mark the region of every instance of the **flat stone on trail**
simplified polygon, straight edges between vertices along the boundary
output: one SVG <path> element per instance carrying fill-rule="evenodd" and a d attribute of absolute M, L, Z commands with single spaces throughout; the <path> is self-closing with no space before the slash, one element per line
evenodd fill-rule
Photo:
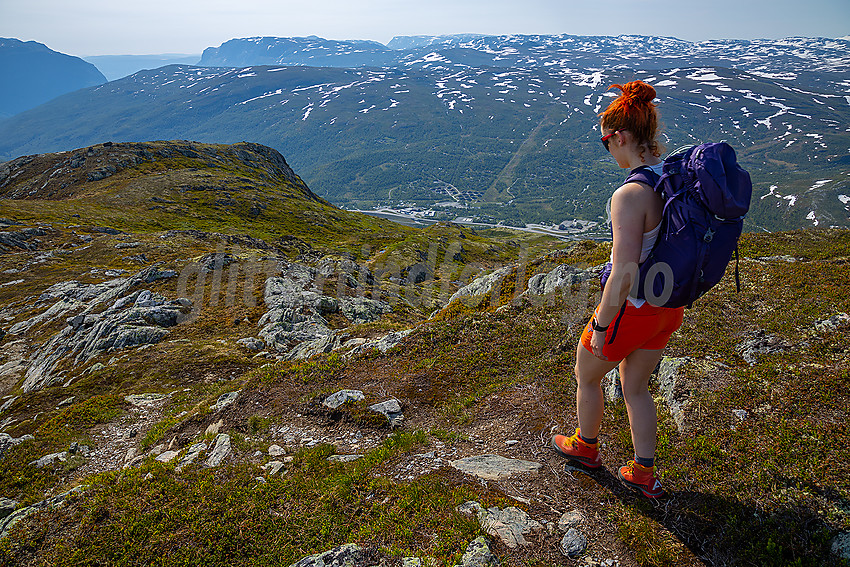
<path fill-rule="evenodd" d="M 515 474 L 536 472 L 542 467 L 541 463 L 503 457 L 495 454 L 487 454 L 468 457 L 449 462 L 451 466 L 465 473 L 487 480 L 498 480 L 506 478 Z"/>

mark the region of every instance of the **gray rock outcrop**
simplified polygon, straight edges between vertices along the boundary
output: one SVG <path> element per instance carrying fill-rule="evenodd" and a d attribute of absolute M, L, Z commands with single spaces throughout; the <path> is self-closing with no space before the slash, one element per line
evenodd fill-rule
<path fill-rule="evenodd" d="M 786 341 L 777 335 L 769 333 L 764 330 L 759 330 L 750 334 L 750 337 L 737 345 L 736 349 L 745 361 L 752 366 L 756 364 L 760 355 L 785 351 L 793 346 L 790 342 Z"/>
<path fill-rule="evenodd" d="M 218 434 L 212 449 L 209 454 L 204 464 L 206 467 L 214 467 L 220 465 L 231 452 L 231 440 L 229 435 L 225 434 Z"/>
<path fill-rule="evenodd" d="M 846 313 L 839 313 L 825 320 L 819 320 L 814 325 L 815 331 L 821 334 L 834 333 L 846 327 L 850 326 L 850 316 Z"/>
<path fill-rule="evenodd" d="M 239 391 L 232 392 L 228 392 L 224 394 L 220 395 L 215 404 L 210 406 L 210 409 L 215 412 L 218 412 L 235 402 L 239 395 Z"/>
<path fill-rule="evenodd" d="M 194 444 L 189 447 L 186 453 L 179 462 L 176 468 L 178 472 L 183 468 L 195 462 L 202 452 L 206 451 L 208 445 L 204 442 L 200 442 Z"/>
<path fill-rule="evenodd" d="M 79 486 L 69 491 L 47 499 L 27 507 L 17 510 L 0 520 L 0 538 L 5 537 L 15 524 L 23 518 L 32 513 L 45 508 L 61 506 L 70 495 L 83 491 L 85 487 Z"/>
<path fill-rule="evenodd" d="M 26 441 L 35 439 L 32 435 L 27 434 L 17 438 L 12 437 L 5 433 L 0 433 L 0 457 L 10 448 Z"/>
<path fill-rule="evenodd" d="M 347 544 L 328 551 L 307 557 L 306 557 L 291 565 L 291 567 L 354 567 L 362 564 L 366 556 L 366 552 L 359 546 L 355 544 Z"/>
<path fill-rule="evenodd" d="M 347 354 L 350 356 L 376 350 L 382 352 L 386 352 L 392 348 L 400 344 L 404 338 L 414 331 L 411 329 L 401 331 L 391 332 L 377 340 L 366 342 L 355 347 Z"/>
<path fill-rule="evenodd" d="M 546 295 L 562 291 L 569 288 L 574 284 L 594 279 L 596 279 L 599 275 L 600 268 L 581 269 L 563 263 L 548 273 L 542 274 L 538 274 L 529 278 L 527 290 L 526 294 L 539 295 Z"/>
<path fill-rule="evenodd" d="M 260 328 L 259 337 L 268 347 L 282 353 L 289 359 L 300 359 L 337 349 L 341 346 L 341 338 L 331 329 L 326 317 L 331 314 L 341 314 L 353 324 L 373 322 L 393 309 L 386 302 L 361 296 L 347 296 L 346 293 L 354 293 L 358 288 L 358 281 L 345 270 L 351 268 L 348 264 L 357 265 L 347 260 L 337 264 L 332 260 L 324 259 L 318 269 L 296 263 L 282 264 L 280 274 L 268 278 L 265 283 L 264 300 L 268 309 L 257 324 Z M 334 273 L 334 266 L 338 266 L 338 298 L 323 294 L 325 281 Z M 357 272 L 365 274 L 361 279 L 373 282 L 371 272 L 359 266 Z"/>
<path fill-rule="evenodd" d="M 497 283 L 501 282 L 512 270 L 512 266 L 508 266 L 474 279 L 473 281 L 459 289 L 448 300 L 447 305 L 456 300 L 461 300 L 466 304 L 472 306 L 477 305 L 484 300 L 484 296 L 492 292 Z"/>
<path fill-rule="evenodd" d="M 686 410 L 690 402 L 691 392 L 683 376 L 682 370 L 686 365 L 693 363 L 693 359 L 689 357 L 676 358 L 664 357 L 659 365 L 658 376 L 659 390 L 680 432 L 686 430 Z"/>
<path fill-rule="evenodd" d="M 394 398 L 392 399 L 369 406 L 369 410 L 385 417 L 392 428 L 400 426 L 404 419 L 400 402 Z"/>
<path fill-rule="evenodd" d="M 850 532 L 846 532 L 840 534 L 833 539 L 831 545 L 831 552 L 843 560 L 850 561 Z"/>
<path fill-rule="evenodd" d="M 11 248 L 16 248 L 31 251 L 37 250 L 40 242 L 36 237 L 48 234 L 41 228 L 27 228 L 21 230 L 0 232 L 0 253 L 9 252 Z"/>
<path fill-rule="evenodd" d="M 131 288 L 164 278 L 177 276 L 173 271 L 165 272 L 155 268 L 148 268 L 129 278 L 118 278 L 99 284 L 84 284 L 75 281 L 61 282 L 50 287 L 39 298 L 40 302 L 55 301 L 47 310 L 27 320 L 19 322 L 10 329 L 10 334 L 23 334 L 40 325 L 66 317 L 67 325 L 35 352 L 27 369 L 22 387 L 24 392 L 30 392 L 61 382 L 62 376 L 54 371 L 61 360 L 73 360 L 74 365 L 79 365 L 104 352 L 156 343 L 169 334 L 168 328 L 177 325 L 182 315 L 188 312 L 191 302 L 185 299 L 170 300 L 146 290 L 131 292 Z M 104 305 L 111 305 L 102 311 Z"/>

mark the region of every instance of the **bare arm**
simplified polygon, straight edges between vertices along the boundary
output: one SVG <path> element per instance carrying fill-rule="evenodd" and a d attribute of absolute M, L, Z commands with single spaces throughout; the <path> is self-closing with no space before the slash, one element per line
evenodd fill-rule
<path fill-rule="evenodd" d="M 606 284 L 596 316 L 598 326 L 607 327 L 613 322 L 626 299 L 636 277 L 647 213 L 652 195 L 650 189 L 636 183 L 628 183 L 615 190 L 611 200 L 611 215 L 613 234 L 612 271 Z M 595 331 L 591 343 L 594 347 L 594 354 L 601 357 L 601 349 L 604 344 L 605 333 Z"/>

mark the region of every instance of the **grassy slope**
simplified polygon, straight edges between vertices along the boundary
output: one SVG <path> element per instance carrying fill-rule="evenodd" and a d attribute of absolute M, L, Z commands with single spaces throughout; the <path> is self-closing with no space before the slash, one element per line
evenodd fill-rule
<path fill-rule="evenodd" d="M 77 380 L 68 389 L 54 388 L 24 396 L 11 408 L 23 420 L 8 431 L 16 436 L 32 432 L 37 439 L 11 450 L 0 462 L 0 494 L 29 503 L 82 482 L 90 488 L 63 508 L 34 515 L 20 524 L 14 539 L 0 541 L 0 561 L 10 564 L 178 564 L 201 561 L 211 565 L 290 564 L 301 557 L 349 541 L 370 544 L 389 555 L 433 555 L 453 565 L 479 527 L 453 510 L 468 498 L 489 505 L 509 505 L 510 484 L 474 484 L 446 468 L 411 481 L 395 481 L 390 474 L 415 454 L 434 449 L 438 441 L 468 452 L 477 448 L 469 441 L 493 430 L 523 441 L 524 457 L 543 460 L 559 471 L 561 462 L 535 448 L 554 422 L 562 431 L 574 424 L 573 346 L 594 298 L 587 288 L 553 304 L 510 304 L 529 276 L 562 262 L 596 265 L 608 255 L 605 245 L 583 243 L 565 257 L 532 262 L 525 271 L 508 276 L 500 297 L 474 308 L 458 304 L 433 321 L 422 323 L 401 349 L 346 360 L 334 355 L 264 367 L 232 343 L 250 329 L 231 322 L 244 318 L 254 322 L 263 309 L 221 304 L 209 306 L 193 324 L 175 328 L 172 339 Z M 634 497 L 603 476 L 591 480 L 575 472 L 552 479 L 550 472 L 522 487 L 533 516 L 577 506 L 596 519 L 586 529 L 593 549 L 612 548 L 626 564 L 665 565 L 725 564 L 751 565 L 829 565 L 828 538 L 849 526 L 850 485 L 843 470 L 848 462 L 848 334 L 815 335 L 813 322 L 850 309 L 846 288 L 850 232 L 834 231 L 745 236 L 742 242 L 743 291 L 735 295 L 730 277 L 687 313 L 684 327 L 672 340 L 669 353 L 714 364 L 704 378 L 706 389 L 693 405 L 696 426 L 680 435 L 665 408 L 660 408 L 659 457 L 666 485 L 676 494 L 666 505 L 656 507 Z M 76 441 L 90 443 L 101 425 L 131 414 L 121 397 L 128 392 L 181 390 L 142 442 L 147 447 L 179 434 L 191 439 L 216 418 L 206 408 L 223 392 L 242 388 L 241 399 L 266 401 L 261 409 L 239 404 L 225 417 L 240 460 L 268 447 L 268 429 L 304 414 L 321 424 L 348 423 L 367 431 L 381 431 L 359 405 L 333 417 L 316 411 L 312 399 L 341 387 L 361 387 L 372 395 L 382 392 L 404 400 L 408 426 L 354 465 L 329 464 L 324 458 L 335 450 L 330 444 L 299 451 L 284 476 L 255 481 L 263 472 L 250 462 L 211 471 L 192 467 L 180 473 L 149 459 L 139 468 L 82 479 L 74 475 L 79 462 L 37 471 L 25 463 Z M 493 266 L 517 254 L 521 242 L 487 244 L 483 237 L 452 227 L 432 227 L 430 233 L 396 228 L 405 239 L 372 242 L 368 258 L 375 266 L 393 261 L 422 262 L 432 241 L 439 259 L 458 242 L 466 249 L 466 262 Z M 132 267 L 113 246 L 119 237 L 97 237 L 90 248 L 31 268 L 39 283 L 26 282 L 34 294 L 51 282 L 96 266 Z M 605 412 L 603 456 L 609 467 L 630 456 L 625 408 L 614 404 Z M 778 334 L 795 346 L 784 352 L 762 356 L 752 368 L 741 359 L 734 347 L 757 328 Z M 551 565 L 560 562 L 554 537 L 541 547 L 514 551 L 497 549 L 505 565 Z M 172 261 L 208 250 L 213 245 L 185 237 L 176 251 L 165 247 L 153 233 L 132 235 L 148 250 Z M 388 322 L 359 329 L 364 335 L 409 325 L 422 317 L 414 311 Z M 801 262 L 755 261 L 751 258 L 788 254 Z M 747 409 L 750 417 L 733 429 L 732 409 Z M 444 264 L 444 278 L 456 277 L 463 262 Z M 16 211 L 38 213 L 34 203 L 18 201 Z M 343 249 L 363 250 L 363 242 L 352 236 Z M 174 285 L 162 281 L 153 289 L 172 296 Z M 17 299 L 9 287 L 0 289 L 5 305 Z M 70 394 L 78 397 L 69 408 L 56 408 Z M 57 228 L 56 243 L 69 234 Z"/>

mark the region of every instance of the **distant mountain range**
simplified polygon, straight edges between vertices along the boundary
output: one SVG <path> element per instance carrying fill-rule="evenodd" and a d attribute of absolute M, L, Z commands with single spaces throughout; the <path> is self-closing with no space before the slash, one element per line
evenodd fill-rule
<path fill-rule="evenodd" d="M 385 45 L 366 41 L 333 41 L 316 38 L 238 38 L 204 51 L 199 66 L 168 66 L 72 93 L 0 123 L 0 158 L 74 148 L 111 140 L 192 139 L 207 142 L 255 141 L 278 149 L 315 193 L 338 205 L 354 208 L 413 206 L 432 210 L 435 218 L 465 217 L 487 222 L 556 223 L 573 218 L 599 220 L 609 193 L 623 175 L 598 142 L 597 115 L 610 99 L 609 85 L 639 78 L 656 85 L 668 149 L 703 141 L 725 140 L 732 144 L 755 181 L 754 201 L 747 228 L 771 230 L 812 226 L 850 226 L 850 135 L 850 41 L 797 37 L 779 40 L 687 42 L 665 37 L 497 36 L 402 36 Z"/>
<path fill-rule="evenodd" d="M 125 77 L 142 70 L 153 69 L 172 64 L 197 64 L 201 56 L 192 54 L 152 54 L 150 55 L 104 55 L 84 57 L 84 60 L 94 65 L 111 81 Z"/>
<path fill-rule="evenodd" d="M 43 44 L 32 41 L 25 42 L 10 38 L 0 38 L 0 118 L 4 118 L 37 106 L 60 95 L 83 88 L 106 83 L 107 79 L 95 66 L 79 58 L 53 51 Z"/>

